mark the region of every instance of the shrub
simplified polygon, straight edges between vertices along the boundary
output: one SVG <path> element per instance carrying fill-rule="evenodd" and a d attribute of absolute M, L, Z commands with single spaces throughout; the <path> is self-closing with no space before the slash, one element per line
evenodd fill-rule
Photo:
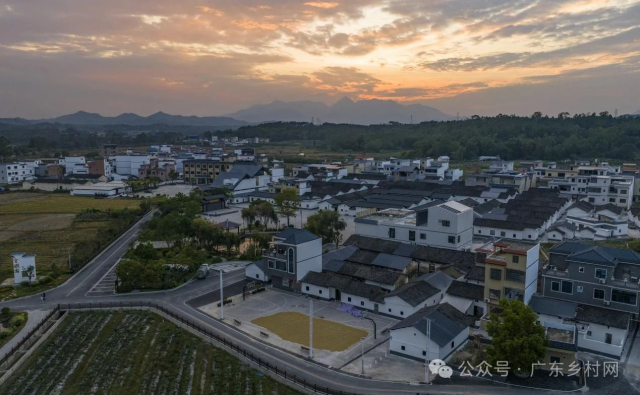
<path fill-rule="evenodd" d="M 49 276 L 42 276 L 38 281 L 39 284 L 41 285 L 45 285 L 51 283 L 53 280 L 53 278 Z"/>
<path fill-rule="evenodd" d="M 0 333 L 0 341 L 8 338 L 14 334 L 14 333 L 13 329 L 9 328 L 9 329 L 4 330 L 1 332 Z"/>
<path fill-rule="evenodd" d="M 23 325 L 26 321 L 25 317 L 22 315 L 15 315 L 9 322 L 10 326 L 13 328 L 17 328 Z"/>
<path fill-rule="evenodd" d="M 29 281 L 28 280 L 24 280 L 20 282 L 20 286 L 23 287 L 29 287 L 31 285 Z"/>
<path fill-rule="evenodd" d="M 8 307 L 3 307 L 0 312 L 0 313 L 3 317 L 7 317 L 11 313 L 11 309 Z"/>

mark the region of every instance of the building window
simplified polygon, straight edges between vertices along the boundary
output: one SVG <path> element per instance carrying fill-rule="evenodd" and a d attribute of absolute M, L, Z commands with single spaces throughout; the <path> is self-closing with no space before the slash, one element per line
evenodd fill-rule
<path fill-rule="evenodd" d="M 319 290 L 319 294 L 322 294 L 324 292 L 321 290 Z"/>
<path fill-rule="evenodd" d="M 426 351 L 422 351 L 422 355 L 425 356 L 426 356 Z"/>
<path fill-rule="evenodd" d="M 260 275 L 258 274 L 256 274 L 256 279 L 260 279 Z"/>
<path fill-rule="evenodd" d="M 516 234 L 514 232 L 513 237 L 514 238 L 516 238 Z"/>
<path fill-rule="evenodd" d="M 390 314 L 392 311 L 392 309 L 389 308 L 388 311 Z"/>
<path fill-rule="evenodd" d="M 388 234 L 389 238 L 394 239 L 395 237 L 395 228 L 389 228 L 388 230 Z"/>
<path fill-rule="evenodd" d="M 555 281 L 552 281 L 551 284 L 551 290 L 555 292 L 559 292 L 560 290 L 560 283 Z"/>
<path fill-rule="evenodd" d="M 625 203 L 628 201 L 625 199 L 620 199 L 620 203 Z"/>
<path fill-rule="evenodd" d="M 420 233 L 420 239 L 422 240 L 426 240 L 426 234 L 424 233 Z"/>
<path fill-rule="evenodd" d="M 349 303 L 350 302 L 352 301 L 352 298 L 350 297 L 347 298 Z"/>
<path fill-rule="evenodd" d="M 501 238 L 502 237 L 506 237 L 506 232 L 502 231 L 500 233 Z"/>
<path fill-rule="evenodd" d="M 294 273 L 294 252 L 293 248 L 289 248 L 288 253 L 288 272 L 290 273 Z"/>
<path fill-rule="evenodd" d="M 403 316 L 404 315 L 403 311 L 400 311 L 400 315 Z"/>
<path fill-rule="evenodd" d="M 405 346 L 401 346 L 401 350 L 404 351 L 405 351 Z"/>
<path fill-rule="evenodd" d="M 582 293 L 583 291 L 583 286 L 577 286 L 577 291 L 578 293 Z"/>
<path fill-rule="evenodd" d="M 489 298 L 494 299 L 500 299 L 501 295 L 501 291 L 500 290 L 490 289 L 489 292 Z"/>
<path fill-rule="evenodd" d="M 448 243 L 453 244 L 455 244 L 455 236 L 448 236 Z"/>
<path fill-rule="evenodd" d="M 270 269 L 274 269 L 275 263 L 274 261 L 270 260 L 268 262 L 268 266 Z"/>
<path fill-rule="evenodd" d="M 362 301 L 360 302 L 361 306 L 364 306 L 365 302 L 364 304 L 364 301 Z"/>
<path fill-rule="evenodd" d="M 415 231 L 410 230 L 409 233 L 409 241 L 415 241 Z"/>
<path fill-rule="evenodd" d="M 619 303 L 627 304 L 632 305 L 636 305 L 637 294 L 636 293 L 621 291 L 622 290 L 613 289 L 611 295 L 611 301 Z"/>
<path fill-rule="evenodd" d="M 450 221 L 448 220 L 440 220 L 440 222 L 441 226 L 446 227 L 450 227 Z"/>
<path fill-rule="evenodd" d="M 579 271 L 580 273 L 584 273 L 584 267 L 579 267 Z"/>
<path fill-rule="evenodd" d="M 569 281 L 562 281 L 561 292 L 563 293 L 572 294 L 573 292 L 573 282 Z"/>
<path fill-rule="evenodd" d="M 496 269 L 492 268 L 490 271 L 490 278 L 494 280 L 501 280 L 502 278 L 502 270 L 500 269 Z"/>
<path fill-rule="evenodd" d="M 594 289 L 593 298 L 596 299 L 604 300 L 605 298 L 605 291 L 601 289 Z"/>
<path fill-rule="evenodd" d="M 457 237 L 457 242 L 459 243 L 461 241 L 461 237 L 459 234 Z"/>
<path fill-rule="evenodd" d="M 454 341 L 452 341 L 451 344 L 451 348 L 454 348 Z"/>
<path fill-rule="evenodd" d="M 513 255 L 512 258 L 512 263 L 519 263 L 519 256 L 515 255 Z"/>
<path fill-rule="evenodd" d="M 285 272 L 287 271 L 287 266 L 286 262 L 282 261 L 276 261 L 275 264 L 276 265 L 275 268 L 277 270 Z"/>
<path fill-rule="evenodd" d="M 490 235 L 495 235 L 495 230 L 490 230 Z"/>
<path fill-rule="evenodd" d="M 309 291 L 310 289 L 310 287 L 308 286 L 306 286 L 306 291 Z"/>
<path fill-rule="evenodd" d="M 607 271 L 606 269 L 596 268 L 595 271 L 595 278 L 602 279 L 606 279 L 607 275 Z"/>

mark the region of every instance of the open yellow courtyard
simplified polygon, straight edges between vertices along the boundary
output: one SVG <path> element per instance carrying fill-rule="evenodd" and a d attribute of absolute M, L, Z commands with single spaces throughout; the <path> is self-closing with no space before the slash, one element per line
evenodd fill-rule
<path fill-rule="evenodd" d="M 364 330 L 327 320 L 314 317 L 313 325 L 314 333 L 314 348 L 337 352 L 343 351 L 359 341 L 362 337 L 366 337 L 369 334 Z M 258 318 L 251 321 L 252 323 L 267 329 L 280 337 L 284 340 L 300 344 L 305 346 L 309 346 L 309 316 L 298 312 L 281 312 L 272 315 Z"/>

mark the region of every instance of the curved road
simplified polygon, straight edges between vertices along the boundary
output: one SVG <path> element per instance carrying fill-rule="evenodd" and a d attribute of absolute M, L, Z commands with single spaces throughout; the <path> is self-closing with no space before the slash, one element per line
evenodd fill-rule
<path fill-rule="evenodd" d="M 16 309 L 32 311 L 37 310 L 51 310 L 56 304 L 87 302 L 128 301 L 137 301 L 157 303 L 181 317 L 198 323 L 202 326 L 214 330 L 262 359 L 280 367 L 312 384 L 352 393 L 376 395 L 403 394 L 458 394 L 462 393 L 483 394 L 534 394 L 542 391 L 498 385 L 491 385 L 479 379 L 473 381 L 471 385 L 448 384 L 431 386 L 379 381 L 343 373 L 305 360 L 262 342 L 201 312 L 187 303 L 196 298 L 210 302 L 218 300 L 219 292 L 219 278 L 217 273 L 204 280 L 192 281 L 179 288 L 160 292 L 102 296 L 85 296 L 108 272 L 125 252 L 131 242 L 135 242 L 141 223 L 149 219 L 148 215 L 131 228 L 120 238 L 113 243 L 81 271 L 57 288 L 46 292 L 46 303 L 42 304 L 39 295 L 35 295 L 1 303 L 0 308 L 6 306 Z M 235 294 L 241 292 L 241 287 L 245 277 L 243 270 L 228 273 L 223 276 L 225 291 Z"/>

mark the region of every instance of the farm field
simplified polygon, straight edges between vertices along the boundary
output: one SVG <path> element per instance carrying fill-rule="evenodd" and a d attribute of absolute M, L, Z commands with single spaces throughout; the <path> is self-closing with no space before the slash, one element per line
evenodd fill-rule
<path fill-rule="evenodd" d="M 100 312 L 72 312 L 56 331 L 0 389 L 0 394 L 15 395 L 38 394 L 193 394 L 272 394 L 293 395 L 299 393 L 247 367 L 228 353 L 216 348 L 159 316 L 149 312 Z"/>
<path fill-rule="evenodd" d="M 359 341 L 362 337 L 366 337 L 369 334 L 364 330 L 328 320 L 314 317 L 313 325 L 314 333 L 314 348 L 337 352 L 343 351 Z M 285 340 L 300 344 L 305 346 L 309 346 L 309 316 L 298 312 L 281 312 L 269 316 L 261 317 L 255 319 L 250 322 L 267 329 Z"/>
<path fill-rule="evenodd" d="M 73 263 L 79 263 L 93 253 L 87 249 L 95 247 L 95 241 L 102 239 L 108 241 L 110 235 L 115 228 L 121 228 L 122 224 L 115 224 L 120 220 L 108 217 L 107 210 L 138 209 L 140 200 L 110 199 L 97 199 L 57 194 L 19 192 L 0 195 L 0 283 L 4 282 L 4 286 L 0 287 L 0 300 L 41 292 L 65 281 L 68 276 L 69 254 Z M 47 276 L 46 283 L 29 287 L 13 288 L 13 273 L 11 253 L 19 251 L 36 254 L 36 270 L 38 280 Z M 100 210 L 103 214 L 82 214 L 91 209 Z M 85 246 L 87 251 L 78 250 L 79 246 Z"/>

